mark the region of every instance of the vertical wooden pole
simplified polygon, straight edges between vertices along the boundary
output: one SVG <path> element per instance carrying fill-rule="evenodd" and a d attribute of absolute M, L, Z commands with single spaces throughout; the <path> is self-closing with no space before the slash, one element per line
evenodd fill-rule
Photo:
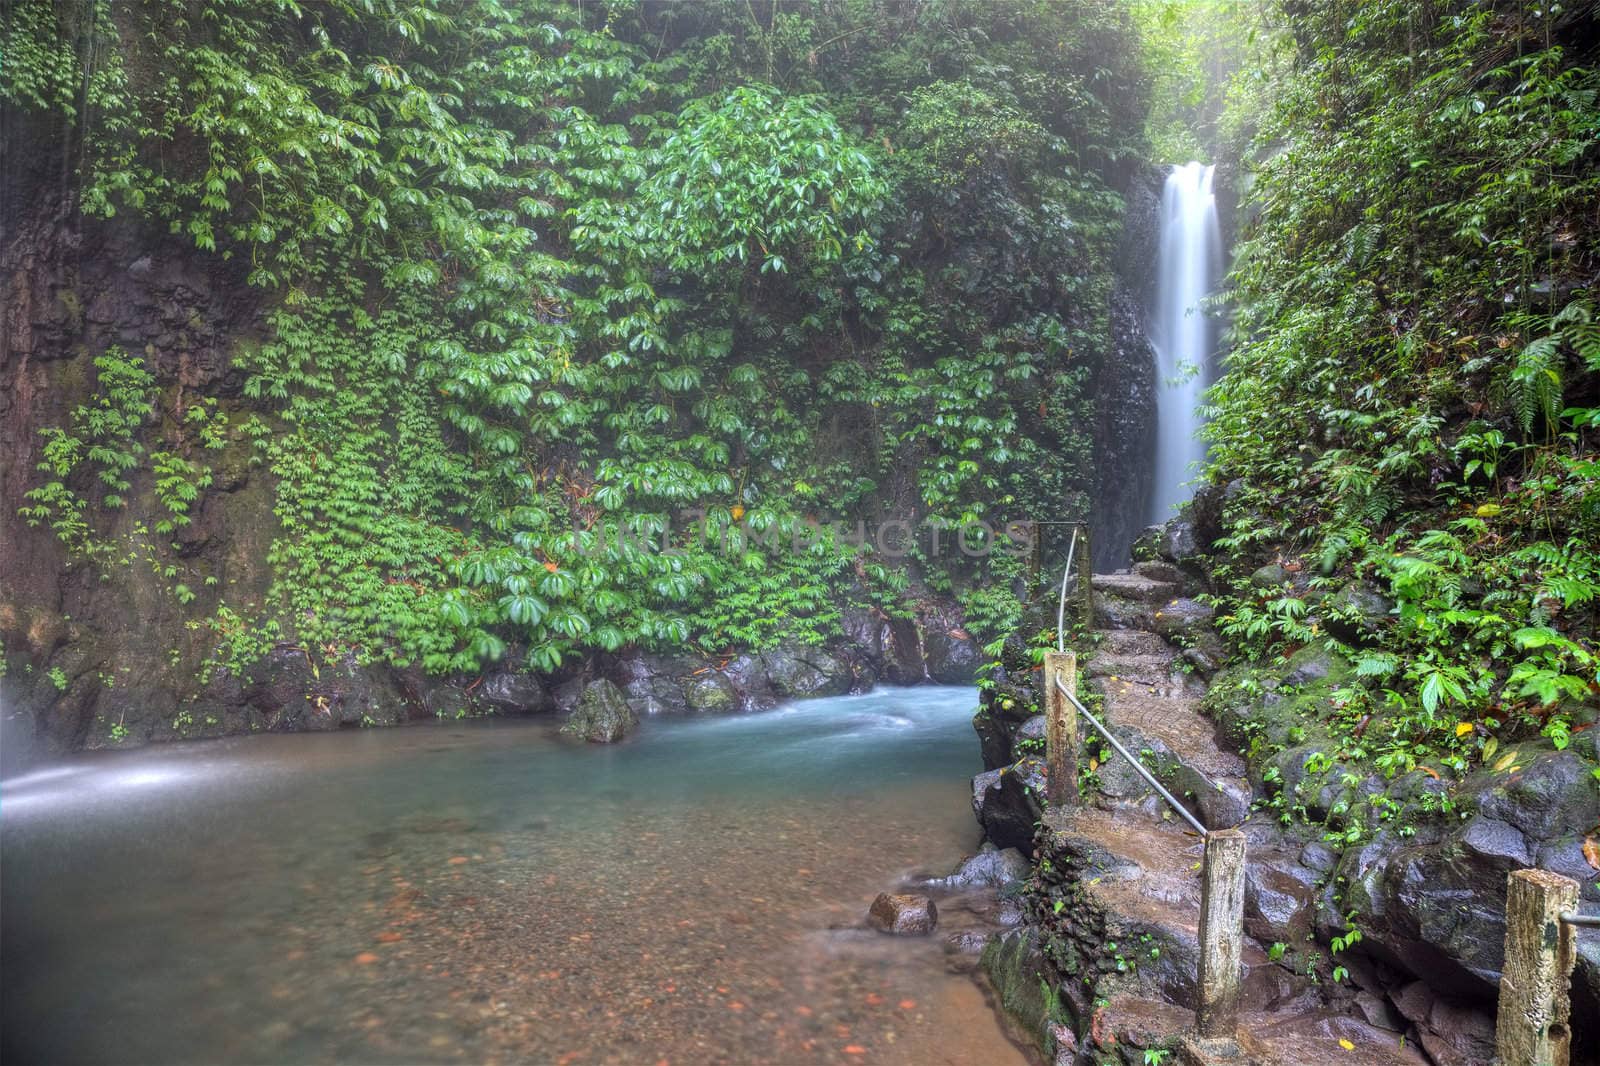
<path fill-rule="evenodd" d="M 1236 828 L 1207 833 L 1202 864 L 1201 915 L 1199 929 L 1200 952 L 1198 978 L 1197 1027 L 1202 1037 L 1233 1036 L 1236 1030 L 1241 984 L 1246 837 Z"/>
<path fill-rule="evenodd" d="M 1501 1066 L 1568 1066 L 1570 1059 L 1570 977 L 1575 961 L 1574 928 L 1559 921 L 1563 912 L 1577 910 L 1580 886 L 1572 880 L 1546 870 L 1526 869 L 1512 872 L 1508 878 L 1503 966 L 1499 992 L 1496 1048 Z"/>
<path fill-rule="evenodd" d="M 1078 745 L 1076 711 L 1056 685 L 1058 679 L 1075 696 L 1077 690 L 1076 657 L 1074 652 L 1047 652 L 1043 666 L 1046 724 L 1046 798 L 1051 806 L 1070 806 L 1078 803 L 1077 776 L 1077 757 Z"/>
<path fill-rule="evenodd" d="M 1083 615 L 1083 625 L 1085 634 L 1095 630 L 1095 616 L 1092 587 L 1093 564 L 1089 528 L 1088 524 L 1084 523 L 1081 530 L 1080 548 L 1082 552 L 1079 568 L 1079 587 L 1078 591 Z"/>

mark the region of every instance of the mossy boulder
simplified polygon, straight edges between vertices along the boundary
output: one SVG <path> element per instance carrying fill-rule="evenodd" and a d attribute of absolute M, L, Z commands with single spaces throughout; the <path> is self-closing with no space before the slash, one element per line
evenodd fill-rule
<path fill-rule="evenodd" d="M 1053 1023 L 1059 1011 L 1052 988 L 1050 968 L 1039 945 L 1039 935 L 1032 927 L 993 938 L 985 947 L 981 957 L 981 964 L 993 987 L 1000 1006 L 1012 1024 L 1048 1059 L 1054 1051 Z"/>
<path fill-rule="evenodd" d="M 705 713 L 727 713 L 739 710 L 738 693 L 730 679 L 722 673 L 714 671 L 689 678 L 683 685 L 684 696 L 689 709 Z"/>
<path fill-rule="evenodd" d="M 824 648 L 804 645 L 784 645 L 760 655 L 760 662 L 772 690 L 782 698 L 799 699 L 843 695 L 849 691 L 852 683 L 852 673 L 848 663 Z"/>
<path fill-rule="evenodd" d="M 576 707 L 561 730 L 562 734 L 579 738 L 592 743 L 613 743 L 622 739 L 638 725 L 638 719 L 621 690 L 609 680 L 598 680 L 585 685 Z"/>

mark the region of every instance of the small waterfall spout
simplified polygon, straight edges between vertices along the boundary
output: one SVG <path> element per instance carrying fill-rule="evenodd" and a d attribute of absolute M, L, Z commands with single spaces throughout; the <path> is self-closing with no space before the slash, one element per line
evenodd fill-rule
<path fill-rule="evenodd" d="M 1215 347 L 1214 323 L 1202 313 L 1200 303 L 1211 291 L 1221 273 L 1221 240 L 1213 188 L 1213 166 L 1193 162 L 1173 168 L 1166 179 L 1161 209 L 1158 272 L 1150 337 L 1157 359 L 1158 434 L 1151 517 L 1153 523 L 1165 522 L 1192 495 L 1185 484 L 1197 474 L 1195 465 L 1204 459 L 1205 447 L 1199 436 L 1201 395 L 1207 383 Z"/>

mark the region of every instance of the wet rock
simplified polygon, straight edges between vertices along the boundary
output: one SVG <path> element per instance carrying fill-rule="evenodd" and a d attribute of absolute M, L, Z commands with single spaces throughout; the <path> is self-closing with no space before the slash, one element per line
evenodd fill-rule
<path fill-rule="evenodd" d="M 869 909 L 868 922 L 874 929 L 895 935 L 912 936 L 925 935 L 932 932 L 937 923 L 937 907 L 930 898 L 918 895 L 880 893 Z"/>
<path fill-rule="evenodd" d="M 1413 1023 L 1426 1025 L 1436 997 L 1425 981 L 1417 980 L 1404 985 L 1393 997 L 1393 1005 L 1403 1018 Z"/>
<path fill-rule="evenodd" d="M 1012 734 L 1012 727 L 997 717 L 989 707 L 980 708 L 974 715 L 972 723 L 979 740 L 984 765 L 990 772 L 1014 762 Z"/>
<path fill-rule="evenodd" d="M 1328 632 L 1346 642 L 1357 644 L 1368 642 L 1387 624 L 1394 605 L 1372 584 L 1360 581 L 1351 581 L 1319 606 L 1319 613 Z"/>
<path fill-rule="evenodd" d="M 846 641 L 865 659 L 881 670 L 890 639 L 889 628 L 881 612 L 874 609 L 852 608 L 842 612 L 840 622 Z"/>
<path fill-rule="evenodd" d="M 916 623 L 909 618 L 895 617 L 888 620 L 888 646 L 885 653 L 884 674 L 891 683 L 908 685 L 916 684 L 927 680 L 922 645 L 922 635 Z"/>
<path fill-rule="evenodd" d="M 741 695 L 743 706 L 751 708 L 765 708 L 776 704 L 778 697 L 761 656 L 750 654 L 740 654 L 724 664 L 721 672 L 727 676 Z"/>
<path fill-rule="evenodd" d="M 1032 869 L 1029 860 L 1016 848 L 999 849 L 987 843 L 980 852 L 963 860 L 951 874 L 939 881 L 940 886 L 954 888 L 1000 887 L 1029 878 Z"/>
<path fill-rule="evenodd" d="M 1139 574 L 1121 571 L 1107 574 L 1095 574 L 1092 579 L 1093 591 L 1111 597 L 1154 604 L 1163 604 L 1176 596 L 1178 590 L 1176 582 L 1160 580 Z"/>
<path fill-rule="evenodd" d="M 591 743 L 613 743 L 620 740 L 638 725 L 638 719 L 619 688 L 608 680 L 599 680 L 586 685 L 576 707 L 561 730 L 563 734 L 580 738 Z"/>
<path fill-rule="evenodd" d="M 480 702 L 499 713 L 513 715 L 531 715 L 554 709 L 554 701 L 536 675 L 522 672 L 498 671 L 487 675 L 475 693 Z"/>
<path fill-rule="evenodd" d="M 1031 850 L 1036 825 L 1043 812 L 1042 800 L 1045 787 L 1045 773 L 1042 759 L 1027 757 L 1008 767 L 978 775 L 973 780 L 975 812 L 988 840 L 1000 848 L 1014 847 L 1026 851 Z"/>
<path fill-rule="evenodd" d="M 969 684 L 975 679 L 977 671 L 984 661 L 982 654 L 976 643 L 963 629 L 934 626 L 923 634 L 924 651 L 927 675 L 940 684 Z"/>
<path fill-rule="evenodd" d="M 1137 562 L 1131 568 L 1135 575 L 1147 579 L 1181 587 L 1187 583 L 1189 579 L 1179 567 L 1165 560 L 1151 559 Z"/>
<path fill-rule="evenodd" d="M 687 708 L 704 713 L 727 713 L 739 710 L 738 693 L 730 679 L 720 672 L 714 671 L 691 677 L 682 685 Z"/>
<path fill-rule="evenodd" d="M 625 665 L 627 675 L 623 690 L 630 706 L 640 715 L 679 714 L 689 710 L 680 677 L 695 668 L 691 660 L 665 656 L 645 655 L 628 661 Z"/>
<path fill-rule="evenodd" d="M 1178 598 L 1163 605 L 1154 612 L 1153 627 L 1156 632 L 1171 643 L 1187 645 L 1196 643 L 1202 634 L 1210 632 L 1214 612 L 1212 608 L 1192 599 Z"/>
<path fill-rule="evenodd" d="M 1325 873 L 1333 868 L 1338 858 L 1338 853 L 1326 844 L 1320 841 L 1313 841 L 1305 846 L 1299 857 L 1299 861 L 1303 866 L 1320 873 Z"/>
<path fill-rule="evenodd" d="M 1316 898 L 1316 873 L 1285 857 L 1269 855 L 1247 863 L 1245 878 L 1245 927 L 1248 934 L 1263 943 L 1299 944 L 1311 932 Z"/>
<path fill-rule="evenodd" d="M 1166 784 L 1185 804 L 1208 829 L 1232 828 L 1243 822 L 1249 814 L 1251 798 L 1249 793 L 1209 779 L 1195 768 L 1180 762 L 1174 769 Z"/>
<path fill-rule="evenodd" d="M 1539 840 L 1559 835 L 1587 831 L 1599 821 L 1600 807 L 1595 798 L 1593 777 L 1587 764 L 1572 751 L 1539 751 L 1534 747 L 1519 754 L 1517 761 L 1523 768 L 1507 777 L 1482 770 L 1467 784 L 1490 787 L 1479 789 L 1478 810 L 1482 815 L 1502 821 Z"/>
<path fill-rule="evenodd" d="M 1139 562 L 1156 561 L 1159 557 L 1159 550 L 1163 527 L 1159 525 L 1153 525 L 1144 528 L 1133 541 L 1130 550 L 1132 558 Z"/>
<path fill-rule="evenodd" d="M 1093 602 L 1096 618 L 1099 624 L 1111 629 L 1141 629 L 1150 628 L 1154 608 L 1151 603 L 1098 591 L 1093 594 Z"/>
<path fill-rule="evenodd" d="M 1520 832 L 1511 826 L 1492 818 L 1480 816 L 1470 820 L 1459 836 L 1462 847 L 1470 854 L 1507 872 L 1528 866 L 1531 860 L 1526 840 Z"/>
<path fill-rule="evenodd" d="M 852 675 L 847 662 L 825 649 L 804 645 L 784 645 L 760 655 L 760 662 L 773 691 L 781 697 L 799 699 L 843 695 L 851 689 Z"/>

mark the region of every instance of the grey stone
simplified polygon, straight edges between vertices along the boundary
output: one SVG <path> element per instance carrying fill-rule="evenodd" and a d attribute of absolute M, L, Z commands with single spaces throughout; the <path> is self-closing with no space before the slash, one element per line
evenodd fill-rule
<path fill-rule="evenodd" d="M 1471 820 L 1460 833 L 1459 840 L 1467 852 L 1506 871 L 1526 867 L 1531 861 L 1526 840 L 1517 829 L 1496 819 L 1480 816 Z"/>
<path fill-rule="evenodd" d="M 1040 759 L 1027 756 L 1011 766 L 979 775 L 973 779 L 975 812 L 988 840 L 1001 848 L 1014 847 L 1026 852 L 1031 851 L 1037 823 L 1042 815 L 1045 784 L 1044 762 Z"/>
<path fill-rule="evenodd" d="M 987 844 L 984 850 L 963 860 L 950 875 L 937 881 L 941 886 L 955 888 L 1000 887 L 1027 879 L 1031 874 L 1032 867 L 1028 859 L 1016 848 L 999 849 Z"/>
<path fill-rule="evenodd" d="M 823 648 L 804 645 L 785 645 L 761 654 L 761 664 L 773 690 L 781 697 L 796 699 L 842 695 L 850 690 L 852 677 L 848 663 Z"/>

